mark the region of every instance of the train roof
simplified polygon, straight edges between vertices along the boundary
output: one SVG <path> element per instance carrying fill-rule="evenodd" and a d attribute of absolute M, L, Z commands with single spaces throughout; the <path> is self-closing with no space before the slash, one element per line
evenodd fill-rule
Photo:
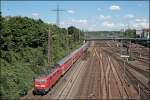
<path fill-rule="evenodd" d="M 65 57 L 61 60 L 56 63 L 60 65 L 62 64 L 72 57 L 72 55 L 74 55 L 76 53 L 88 43 L 86 43 L 79 48 L 74 51 Z"/>
<path fill-rule="evenodd" d="M 34 79 L 46 79 L 48 74 L 48 77 L 50 74 L 50 76 L 57 71 L 57 66 L 51 66 L 50 69 L 48 69 L 45 73 L 40 75 L 41 76 L 39 76 Z M 60 65 L 61 65 L 69 59 L 82 48 L 88 44 L 86 43 L 83 45 L 82 46 L 71 53 L 69 54 L 61 60 L 58 62 L 56 63 Z"/>
<path fill-rule="evenodd" d="M 66 61 L 71 58 L 72 54 L 71 52 L 70 54 L 69 54 L 61 60 L 56 63 L 60 65 L 62 64 Z"/>
<path fill-rule="evenodd" d="M 62 64 L 72 57 L 72 55 L 78 51 L 78 49 L 74 51 L 65 57 L 56 64 L 62 65 L 60 64 Z"/>
<path fill-rule="evenodd" d="M 58 68 L 56 66 L 52 66 L 47 70 L 46 74 L 48 75 L 56 69 Z"/>
<path fill-rule="evenodd" d="M 79 47 L 78 49 L 77 49 L 71 53 L 73 54 L 77 53 L 80 49 Z"/>
<path fill-rule="evenodd" d="M 48 78 L 48 77 L 53 75 L 58 69 L 56 67 L 54 68 L 50 68 L 49 71 L 48 69 L 46 73 L 39 76 L 34 79 L 36 80 L 42 80 L 43 79 L 44 80 Z"/>

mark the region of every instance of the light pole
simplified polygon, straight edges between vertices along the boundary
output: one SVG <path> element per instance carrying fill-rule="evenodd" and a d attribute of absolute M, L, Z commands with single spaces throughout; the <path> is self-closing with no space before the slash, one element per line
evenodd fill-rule
<path fill-rule="evenodd" d="M 79 44 L 80 42 L 80 28 L 79 30 Z"/>
<path fill-rule="evenodd" d="M 50 68 L 51 58 L 51 52 L 50 48 L 51 44 L 50 46 L 51 42 L 50 39 L 51 41 L 51 36 L 50 27 L 49 25 L 48 38 L 48 65 Z"/>
<path fill-rule="evenodd" d="M 69 54 L 69 41 L 68 30 L 68 26 L 67 29 L 67 34 L 66 38 L 67 42 L 67 54 Z"/>

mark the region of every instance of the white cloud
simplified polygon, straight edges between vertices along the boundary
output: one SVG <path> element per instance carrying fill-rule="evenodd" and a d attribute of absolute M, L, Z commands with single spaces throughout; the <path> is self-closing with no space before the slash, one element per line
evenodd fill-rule
<path fill-rule="evenodd" d="M 148 21 L 144 18 L 138 18 L 134 20 L 137 22 L 144 22 Z"/>
<path fill-rule="evenodd" d="M 114 25 L 114 23 L 106 21 L 102 23 L 102 26 L 107 27 L 113 27 Z"/>
<path fill-rule="evenodd" d="M 99 22 L 95 23 L 94 24 L 91 20 L 83 19 L 71 19 L 69 20 L 65 20 L 60 23 L 61 27 L 65 27 L 74 26 L 81 29 L 84 29 L 92 31 L 107 30 L 109 31 L 114 30 L 119 30 L 125 27 L 125 24 L 123 23 L 118 23 L 120 22 L 116 23 L 118 22 L 115 23 L 111 21 L 106 20 L 100 23 Z"/>
<path fill-rule="evenodd" d="M 115 22 L 109 21 L 105 21 L 101 24 L 100 28 L 103 30 L 110 30 L 108 31 L 115 30 L 119 30 L 125 27 L 125 24 L 123 23 Z"/>
<path fill-rule="evenodd" d="M 81 19 L 77 20 L 75 19 L 71 19 L 73 20 L 69 20 L 67 21 L 71 24 L 86 24 L 87 22 L 87 20 L 85 19 Z"/>
<path fill-rule="evenodd" d="M 70 19 L 72 20 L 65 20 L 60 23 L 61 24 L 61 28 L 62 27 L 75 26 L 79 28 L 84 28 L 88 26 L 88 21 L 85 19 L 78 19 L 80 20 L 74 19 Z"/>
<path fill-rule="evenodd" d="M 72 10 L 68 10 L 67 12 L 71 14 L 72 14 L 76 13 Z"/>
<path fill-rule="evenodd" d="M 97 18 L 97 19 L 102 20 L 112 19 L 111 18 L 111 16 L 98 15 Z"/>
<path fill-rule="evenodd" d="M 125 24 L 119 23 L 115 25 L 118 27 L 125 27 Z"/>
<path fill-rule="evenodd" d="M 106 30 L 110 31 L 114 30 L 118 30 L 122 29 L 127 28 L 127 23 L 129 23 L 131 29 L 135 28 L 133 29 L 147 28 L 149 27 L 149 23 L 147 18 L 135 16 L 136 15 L 129 14 L 125 15 L 128 17 L 125 19 L 123 18 L 126 16 L 121 17 L 121 16 L 117 19 L 118 18 L 114 17 L 115 18 L 118 20 L 113 19 L 113 17 L 112 16 L 108 15 L 103 15 L 101 14 L 97 16 L 92 16 L 91 18 L 87 19 L 71 19 L 65 20 L 60 22 L 61 27 L 65 27 L 74 26 L 81 29 L 93 31 L 97 31 Z"/>
<path fill-rule="evenodd" d="M 149 23 L 147 22 L 137 22 L 139 23 L 135 23 L 134 22 L 133 27 L 137 29 L 144 28 L 149 28 Z"/>
<path fill-rule="evenodd" d="M 87 20 L 84 19 L 82 20 L 82 19 L 78 21 L 82 23 L 87 23 Z"/>
<path fill-rule="evenodd" d="M 39 15 L 39 13 L 32 13 L 32 16 L 38 17 Z"/>
<path fill-rule="evenodd" d="M 125 18 L 132 18 L 136 17 L 132 14 L 128 14 L 123 17 Z"/>
<path fill-rule="evenodd" d="M 110 10 L 115 11 L 120 10 L 120 6 L 116 5 L 113 5 L 109 7 Z"/>
<path fill-rule="evenodd" d="M 135 16 L 134 19 L 128 21 L 127 19 L 127 22 L 130 23 L 131 28 L 138 29 L 145 28 L 149 28 L 149 20 L 147 18 Z"/>

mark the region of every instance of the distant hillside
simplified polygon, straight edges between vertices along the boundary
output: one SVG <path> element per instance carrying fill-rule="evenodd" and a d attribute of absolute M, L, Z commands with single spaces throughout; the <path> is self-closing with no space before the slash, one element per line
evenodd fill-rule
<path fill-rule="evenodd" d="M 96 38 L 94 37 L 99 38 L 97 37 L 101 38 L 112 37 L 120 37 L 124 34 L 122 34 L 118 31 L 93 31 L 85 33 L 87 34 L 87 36 L 86 34 L 87 38 Z"/>

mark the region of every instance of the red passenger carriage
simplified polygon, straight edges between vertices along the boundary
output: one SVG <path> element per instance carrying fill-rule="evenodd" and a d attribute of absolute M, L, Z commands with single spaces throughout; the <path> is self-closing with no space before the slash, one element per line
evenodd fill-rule
<path fill-rule="evenodd" d="M 73 64 L 74 63 L 78 60 L 85 50 L 87 49 L 88 43 L 86 43 L 83 45 L 78 49 L 73 52 L 69 55 L 64 58 L 57 63 L 53 69 L 52 67 L 49 71 L 48 69 L 48 74 L 43 75 L 38 77 L 34 80 L 34 87 L 33 94 L 46 94 L 56 82 L 60 77 L 62 75 L 70 68 Z"/>

